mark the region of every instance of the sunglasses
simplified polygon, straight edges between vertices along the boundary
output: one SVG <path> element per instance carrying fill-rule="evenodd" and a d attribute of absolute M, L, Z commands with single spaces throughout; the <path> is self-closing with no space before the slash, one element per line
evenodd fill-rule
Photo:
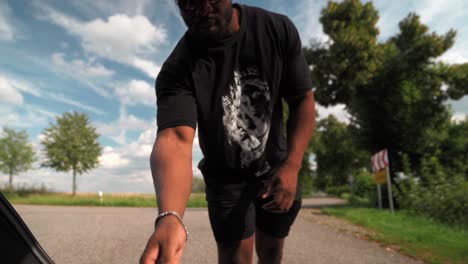
<path fill-rule="evenodd" d="M 181 10 L 190 12 L 201 9 L 205 1 L 209 4 L 211 8 L 215 5 L 219 3 L 221 0 L 196 0 L 175 0 L 176 5 L 179 6 L 179 7 Z"/>

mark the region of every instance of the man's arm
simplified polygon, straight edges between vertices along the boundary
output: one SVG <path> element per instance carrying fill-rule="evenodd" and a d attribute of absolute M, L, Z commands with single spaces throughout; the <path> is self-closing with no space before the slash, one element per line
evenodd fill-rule
<path fill-rule="evenodd" d="M 295 198 L 298 176 L 301 167 L 303 156 L 314 130 L 315 122 L 315 102 L 313 92 L 309 91 L 305 95 L 295 99 L 287 100 L 289 107 L 289 116 L 287 124 L 287 146 L 288 156 L 286 160 L 276 173 L 275 178 L 267 192 L 262 196 L 265 198 L 272 194 L 274 195 L 273 200 L 263 206 L 265 209 L 273 211 L 284 211 L 289 210 L 293 203 Z"/>
<path fill-rule="evenodd" d="M 192 147 L 196 129 L 186 126 L 163 129 L 158 134 L 151 153 L 150 162 L 152 174 L 156 192 L 159 213 L 166 211 L 175 211 L 182 217 L 184 213 L 191 189 L 192 175 Z M 159 220 L 151 237 L 150 237 L 145 250 L 141 256 L 140 263 L 150 263 L 154 264 L 156 260 L 165 263 L 180 262 L 180 258 L 185 244 L 186 234 L 179 220 L 175 216 L 169 215 Z"/>
<path fill-rule="evenodd" d="M 314 131 L 315 123 L 315 102 L 313 92 L 310 91 L 305 94 L 305 96 L 297 101 L 293 100 L 288 102 L 289 110 L 289 116 L 287 124 L 288 159 L 285 162 L 300 169 L 302 162 L 303 156 Z"/>

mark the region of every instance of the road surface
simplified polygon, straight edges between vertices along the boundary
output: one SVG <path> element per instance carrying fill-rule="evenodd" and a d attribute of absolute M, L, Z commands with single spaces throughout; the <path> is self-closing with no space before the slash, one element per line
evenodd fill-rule
<path fill-rule="evenodd" d="M 46 206 L 14 205 L 41 245 L 56 263 L 78 264 L 85 263 L 137 263 L 141 254 L 152 231 L 156 210 L 151 208 L 88 207 Z M 322 264 L 333 263 L 359 264 L 368 263 L 376 264 L 421 263 L 395 252 L 384 248 L 373 242 L 359 239 L 352 235 L 322 223 L 309 220 L 313 208 L 332 203 L 343 203 L 338 200 L 322 198 L 305 200 L 304 205 L 286 243 L 284 259 L 283 263 L 318 263 Z M 190 232 L 191 237 L 186 247 L 182 261 L 184 263 L 216 263 L 216 247 L 208 221 L 208 214 L 206 209 L 188 209 L 184 218 Z"/>

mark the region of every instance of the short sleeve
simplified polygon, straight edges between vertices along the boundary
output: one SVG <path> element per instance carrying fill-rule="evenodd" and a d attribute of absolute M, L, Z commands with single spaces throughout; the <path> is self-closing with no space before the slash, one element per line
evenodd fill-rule
<path fill-rule="evenodd" d="M 281 84 L 281 96 L 288 98 L 302 95 L 312 89 L 312 83 L 309 68 L 304 55 L 299 34 L 296 28 L 290 19 L 285 17 L 283 28 L 284 28 L 284 34 L 286 47 L 285 48 L 285 55 L 283 69 L 283 74 Z"/>
<path fill-rule="evenodd" d="M 164 129 L 177 126 L 189 126 L 195 129 L 197 121 L 197 109 L 195 97 L 189 81 L 185 78 L 181 77 L 184 73 L 175 71 L 174 68 L 169 65 L 165 64 L 161 70 L 156 80 L 157 113 L 157 120 L 158 132 Z"/>

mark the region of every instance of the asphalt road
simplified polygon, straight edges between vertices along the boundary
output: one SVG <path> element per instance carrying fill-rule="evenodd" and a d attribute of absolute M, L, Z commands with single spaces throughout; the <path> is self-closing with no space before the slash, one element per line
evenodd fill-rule
<path fill-rule="evenodd" d="M 78 207 L 14 205 L 41 245 L 56 263 L 137 263 L 141 254 L 152 231 L 156 209 L 144 208 Z M 322 264 L 333 263 L 360 264 L 367 263 L 377 264 L 419 263 L 410 258 L 384 248 L 375 243 L 359 239 L 354 236 L 323 224 L 307 220 L 312 208 L 325 204 L 341 202 L 337 200 L 317 199 L 304 200 L 304 206 L 287 240 L 284 259 L 283 263 L 318 263 Z M 183 263 L 216 263 L 216 246 L 210 229 L 207 209 L 188 209 L 184 217 L 191 235 L 183 256 Z"/>

